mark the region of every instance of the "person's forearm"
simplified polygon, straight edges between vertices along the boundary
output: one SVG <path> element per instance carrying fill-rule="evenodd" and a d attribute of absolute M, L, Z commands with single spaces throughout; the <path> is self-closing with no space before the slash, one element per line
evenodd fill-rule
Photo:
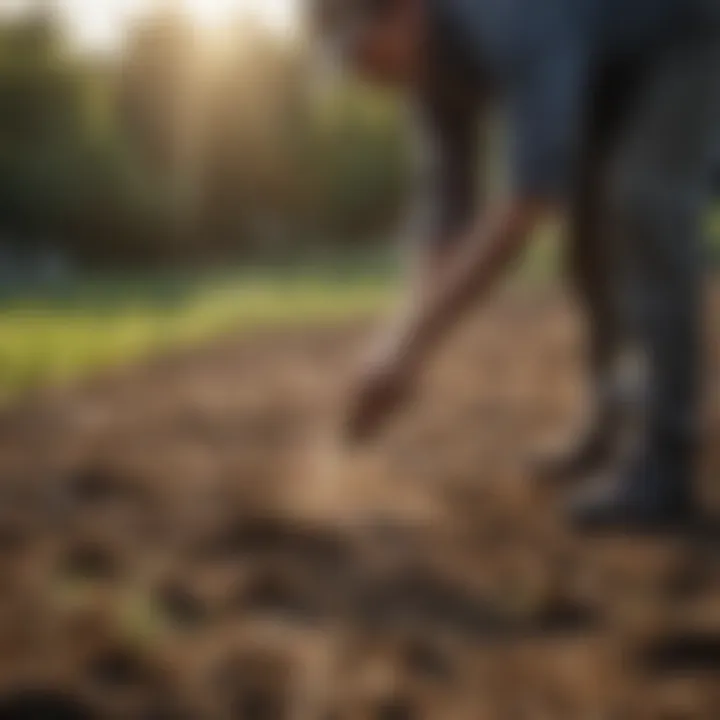
<path fill-rule="evenodd" d="M 437 292 L 460 253 L 467 250 L 462 241 L 471 234 L 472 217 L 454 219 L 451 227 L 442 226 L 438 227 L 412 227 L 404 232 L 405 256 L 405 285 L 398 305 L 387 322 L 384 332 L 388 337 L 388 342 L 392 343 L 392 339 L 402 332 L 416 316 L 419 307 L 425 305 Z"/>
<path fill-rule="evenodd" d="M 444 336 L 505 271 L 521 252 L 542 211 L 540 207 L 529 207 L 510 206 L 497 211 L 473 228 L 458 245 L 458 249 L 444 266 L 433 288 L 417 299 L 417 303 L 405 329 L 408 349 L 415 361 L 420 361 Z"/>

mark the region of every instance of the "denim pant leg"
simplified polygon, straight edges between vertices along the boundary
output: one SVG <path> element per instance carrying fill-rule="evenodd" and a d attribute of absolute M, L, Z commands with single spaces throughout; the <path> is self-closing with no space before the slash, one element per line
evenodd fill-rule
<path fill-rule="evenodd" d="M 610 226 L 622 260 L 618 281 L 622 290 L 623 312 L 631 332 L 642 349 L 648 372 L 643 425 L 644 447 L 652 453 L 678 450 L 684 459 L 696 441 L 699 392 L 703 262 L 701 224 L 709 189 L 709 172 L 720 134 L 720 32 L 712 27 L 663 52 L 644 76 L 614 155 L 610 189 Z"/>

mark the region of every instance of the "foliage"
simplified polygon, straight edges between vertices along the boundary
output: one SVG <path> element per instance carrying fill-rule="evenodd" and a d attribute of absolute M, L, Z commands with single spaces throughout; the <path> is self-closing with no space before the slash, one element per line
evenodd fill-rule
<path fill-rule="evenodd" d="M 44 12 L 0 24 L 0 243 L 25 247 L 49 244 L 82 263 L 126 263 L 293 254 L 342 238 L 344 244 L 362 242 L 385 233 L 402 199 L 404 150 L 396 108 L 364 89 L 343 84 L 319 93 L 310 48 L 298 40 L 279 39 L 246 23 L 230 29 L 225 42 L 208 48 L 181 14 L 167 9 L 147 17 L 132 28 L 123 53 L 109 58 L 86 57 L 66 43 L 61 27 L 52 15 Z"/>

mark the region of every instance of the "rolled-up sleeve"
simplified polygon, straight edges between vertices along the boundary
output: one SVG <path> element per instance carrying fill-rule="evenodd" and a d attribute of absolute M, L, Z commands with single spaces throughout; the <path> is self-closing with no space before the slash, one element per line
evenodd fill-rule
<path fill-rule="evenodd" d="M 584 109 L 588 90 L 586 61 L 581 52 L 563 47 L 543 54 L 538 61 L 529 64 L 512 85 L 508 100 L 511 147 L 511 180 L 513 193 L 525 197 L 563 201 L 574 182 L 581 138 Z"/>

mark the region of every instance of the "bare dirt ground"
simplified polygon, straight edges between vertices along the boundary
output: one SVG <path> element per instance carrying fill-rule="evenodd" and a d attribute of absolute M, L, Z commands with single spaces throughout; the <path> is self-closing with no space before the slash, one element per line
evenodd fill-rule
<path fill-rule="evenodd" d="M 720 532 L 712 524 L 670 538 L 579 538 L 562 523 L 562 491 L 533 483 L 524 461 L 540 440 L 573 427 L 583 404 L 577 326 L 563 298 L 547 292 L 502 297 L 442 356 L 413 412 L 394 426 L 382 447 L 340 454 L 327 438 L 347 369 L 363 333 L 361 328 L 277 332 L 225 341 L 25 404 L 4 414 L 0 429 L 0 718 L 206 718 L 342 720 L 619 720 L 720 718 Z M 713 383 L 709 383 L 703 486 L 709 510 L 720 508 L 720 421 Z M 718 376 L 720 337 L 714 335 L 711 367 Z"/>

